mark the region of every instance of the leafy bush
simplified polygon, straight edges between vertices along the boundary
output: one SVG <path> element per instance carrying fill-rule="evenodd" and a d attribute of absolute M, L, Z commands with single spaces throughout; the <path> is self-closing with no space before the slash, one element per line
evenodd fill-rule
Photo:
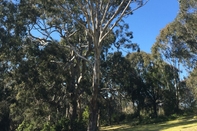
<path fill-rule="evenodd" d="M 163 108 L 166 116 L 169 116 L 175 113 L 176 107 L 176 100 L 174 92 L 168 91 L 170 90 L 165 90 L 164 92 L 163 90 L 164 101 Z"/>
<path fill-rule="evenodd" d="M 56 123 L 54 128 L 55 130 L 56 131 L 71 131 L 71 121 L 69 119 L 65 118 L 62 119 L 57 122 L 59 123 Z M 73 124 L 74 124 L 72 131 L 80 131 L 78 130 L 82 131 L 86 131 L 87 130 L 87 126 L 86 122 L 82 120 L 83 121 L 77 120 L 75 120 Z"/>
<path fill-rule="evenodd" d="M 40 131 L 56 131 L 54 126 L 50 126 L 47 122 L 47 124 L 45 124 L 43 129 Z"/>
<path fill-rule="evenodd" d="M 89 114 L 89 109 L 87 105 L 83 113 L 83 121 L 87 123 L 88 122 Z"/>
<path fill-rule="evenodd" d="M 1 101 L 0 104 L 0 129 L 5 130 L 3 131 L 8 131 L 9 129 L 10 124 L 10 120 L 9 116 L 10 112 L 8 103 L 5 101 Z"/>
<path fill-rule="evenodd" d="M 18 127 L 16 130 L 17 131 L 29 131 L 34 130 L 35 125 L 34 125 L 31 123 L 29 123 L 24 120 Z"/>

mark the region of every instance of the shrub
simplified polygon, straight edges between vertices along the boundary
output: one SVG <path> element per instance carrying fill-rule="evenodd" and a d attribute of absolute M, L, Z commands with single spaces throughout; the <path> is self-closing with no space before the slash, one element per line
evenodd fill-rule
<path fill-rule="evenodd" d="M 57 122 L 59 123 L 56 123 L 54 128 L 55 130 L 56 131 L 80 131 L 78 130 L 82 131 L 86 131 L 87 130 L 87 126 L 86 121 L 80 120 L 82 121 L 78 120 L 75 120 L 73 124 L 76 125 L 72 127 L 74 128 L 71 130 L 71 121 L 67 118 L 62 118 L 62 119 Z"/>

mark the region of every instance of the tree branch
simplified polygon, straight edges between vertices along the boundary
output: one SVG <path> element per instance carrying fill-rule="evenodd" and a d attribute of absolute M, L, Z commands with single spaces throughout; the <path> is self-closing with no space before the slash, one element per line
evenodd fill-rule
<path fill-rule="evenodd" d="M 125 1 L 126 0 L 122 0 L 122 1 L 118 8 L 112 16 L 105 25 L 104 27 L 101 31 L 101 36 L 100 34 L 101 38 L 100 36 L 101 40 L 103 36 L 103 32 L 104 34 L 106 30 L 110 24 L 118 14 L 120 10 L 123 5 L 123 4 Z M 128 6 L 129 6 L 132 0 L 130 0 L 127 5 Z M 103 21 L 105 18 L 102 18 Z M 109 10 L 105 10 L 105 12 L 107 11 Z M 107 7 L 106 9 L 108 9 Z"/>
<path fill-rule="evenodd" d="M 146 4 L 149 0 L 147 0 L 144 4 L 137 7 L 129 12 L 125 14 L 126 9 L 127 9 L 132 1 L 133 0 L 130 0 L 124 9 L 120 16 L 115 22 L 109 30 L 105 33 L 105 29 L 106 31 L 105 27 L 106 29 L 108 25 L 109 27 L 109 25 L 115 17 L 115 15 L 112 16 L 110 20 L 112 20 L 110 22 L 108 21 L 109 22 L 105 25 L 104 30 L 103 29 L 101 36 L 100 34 L 101 39 L 100 37 L 100 42 L 110 33 L 122 18 L 127 15 L 140 8 Z M 103 34 L 104 33 L 106 34 Z"/>
<path fill-rule="evenodd" d="M 109 9 L 110 0 L 108 0 L 108 2 L 106 6 L 105 7 L 104 13 L 102 18 L 101 21 L 100 31 L 102 31 L 102 26 L 107 13 L 107 12 Z M 101 32 L 101 34 L 102 34 L 102 33 Z"/>

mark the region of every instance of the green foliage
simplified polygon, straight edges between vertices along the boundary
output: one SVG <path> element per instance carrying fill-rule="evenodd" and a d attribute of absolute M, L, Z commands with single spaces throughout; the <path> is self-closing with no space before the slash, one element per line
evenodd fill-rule
<path fill-rule="evenodd" d="M 44 124 L 44 126 L 42 130 L 40 131 L 56 131 L 54 126 L 52 126 L 47 123 L 48 124 Z"/>
<path fill-rule="evenodd" d="M 87 125 L 84 121 L 76 120 L 75 120 L 73 124 L 74 126 L 73 130 L 72 128 L 71 130 L 70 123 L 71 121 L 70 120 L 66 118 L 63 118 L 59 120 L 54 126 L 55 131 L 78 131 L 78 130 L 82 131 L 86 131 L 87 129 Z"/>
<path fill-rule="evenodd" d="M 197 80 L 196 82 L 197 76 L 197 68 L 194 68 L 194 69 L 190 74 L 188 78 L 186 80 L 186 86 L 188 87 L 189 91 L 189 93 L 193 93 L 189 95 L 194 97 L 194 99 L 190 99 L 191 103 L 193 100 L 193 102 L 197 101 L 197 87 L 196 89 L 197 85 L 196 87 L 197 83 Z"/>
<path fill-rule="evenodd" d="M 89 118 L 89 109 L 87 105 L 85 109 L 83 112 L 83 121 L 87 123 Z"/>
<path fill-rule="evenodd" d="M 169 116 L 170 115 L 174 114 L 176 110 L 176 97 L 174 96 L 176 96 L 174 92 L 168 90 L 164 90 L 163 92 L 164 102 L 163 108 L 164 108 L 165 115 Z"/>
<path fill-rule="evenodd" d="M 23 121 L 18 127 L 16 130 L 17 131 L 28 131 L 35 130 L 36 129 L 36 125 L 33 124 L 35 123 L 31 123 L 30 121 L 30 123 L 26 121 Z"/>
<path fill-rule="evenodd" d="M 70 123 L 69 119 L 65 118 L 63 118 L 59 120 L 55 126 L 55 130 L 65 131 L 69 131 L 70 127 L 69 128 L 70 124 Z"/>

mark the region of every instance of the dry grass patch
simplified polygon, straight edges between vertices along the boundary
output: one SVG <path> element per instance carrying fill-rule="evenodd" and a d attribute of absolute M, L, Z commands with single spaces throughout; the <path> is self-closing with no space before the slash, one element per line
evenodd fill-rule
<path fill-rule="evenodd" d="M 153 124 L 142 125 L 132 126 L 132 124 L 127 124 L 115 125 L 111 126 L 101 127 L 101 131 L 197 131 L 197 117 L 183 117 L 185 118 L 181 118 L 174 120 L 173 120 L 166 122 L 161 123 Z"/>

